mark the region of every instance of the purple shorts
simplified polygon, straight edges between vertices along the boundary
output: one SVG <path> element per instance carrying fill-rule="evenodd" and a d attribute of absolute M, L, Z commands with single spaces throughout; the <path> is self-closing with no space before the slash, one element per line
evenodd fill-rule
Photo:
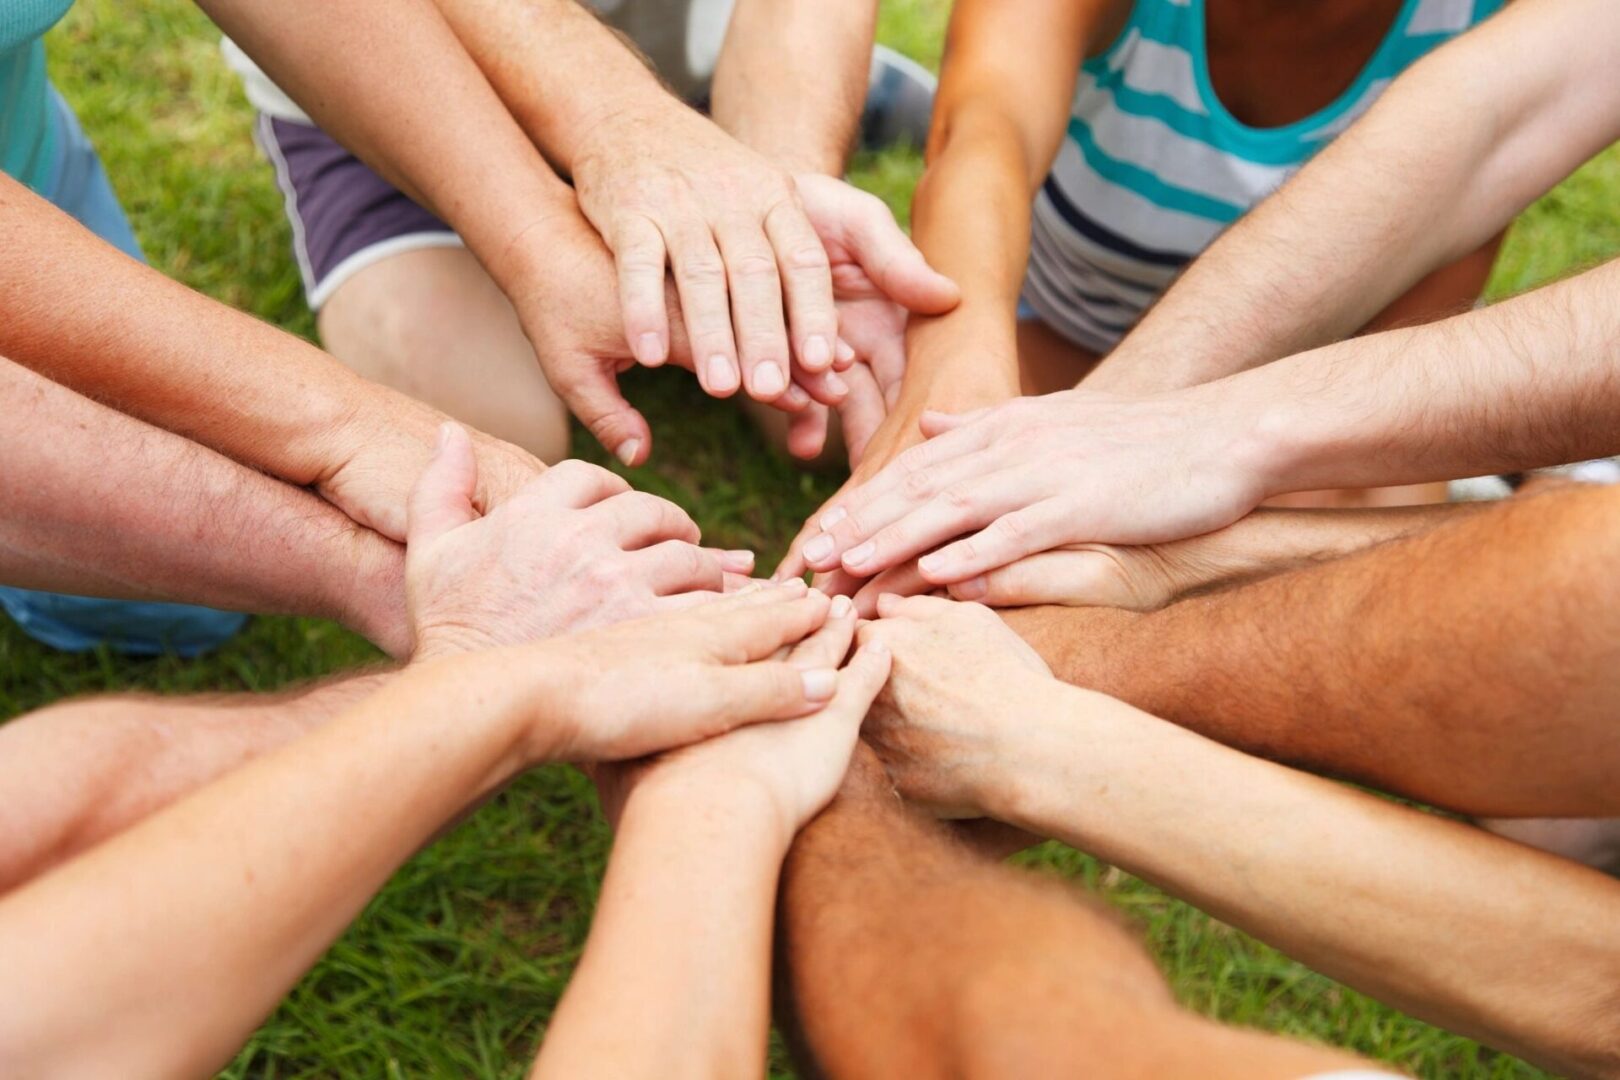
<path fill-rule="evenodd" d="M 405 195 L 318 127 L 260 114 L 256 130 L 259 143 L 273 165 L 293 234 L 294 247 L 309 308 L 317 311 L 343 282 L 365 267 L 401 252 L 422 248 L 462 246 L 462 241 L 449 226 Z"/>

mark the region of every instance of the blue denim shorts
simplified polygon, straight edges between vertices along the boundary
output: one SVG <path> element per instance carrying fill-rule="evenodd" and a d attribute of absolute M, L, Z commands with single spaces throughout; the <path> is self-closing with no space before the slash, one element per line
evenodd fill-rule
<path fill-rule="evenodd" d="M 248 616 L 194 606 L 61 595 L 0 586 L 0 606 L 25 633 L 44 644 L 67 651 L 85 651 L 104 643 L 116 651 L 133 655 L 158 655 L 169 651 L 190 658 L 217 647 L 240 630 Z M 58 151 L 49 189 L 42 194 L 97 235 L 138 260 L 144 257 L 96 154 L 72 112 L 53 87 L 51 96 Z"/>

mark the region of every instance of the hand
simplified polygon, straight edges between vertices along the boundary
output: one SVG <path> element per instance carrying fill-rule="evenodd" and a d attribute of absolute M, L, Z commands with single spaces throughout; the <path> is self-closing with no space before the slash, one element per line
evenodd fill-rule
<path fill-rule="evenodd" d="M 366 383 L 368 396 L 337 436 L 332 469 L 313 483 L 316 491 L 356 522 L 401 543 L 407 535 L 407 506 L 411 491 L 433 453 L 445 416 L 430 407 L 378 385 Z M 471 432 L 472 450 L 477 466 L 477 481 L 471 504 L 480 513 L 488 513 L 546 470 L 540 461 L 518 447 L 479 432 Z"/>
<path fill-rule="evenodd" d="M 615 255 L 625 336 L 638 362 L 654 367 L 669 359 L 671 338 L 665 291 L 665 266 L 671 267 L 700 382 L 709 393 L 725 397 L 741 386 L 756 400 L 772 402 L 789 388 L 791 359 L 797 359 L 808 390 L 822 382 L 834 365 L 838 332 L 827 253 L 806 216 L 791 175 L 730 136 L 707 118 L 674 102 L 654 115 L 636 115 L 600 125 L 573 159 L 573 177 L 581 209 Z"/>
<path fill-rule="evenodd" d="M 948 817 L 982 817 L 1000 779 L 1000 765 L 1011 757 L 1007 746 L 1024 730 L 1021 721 L 1055 682 L 1043 659 L 986 607 L 935 598 L 884 596 L 879 603 L 880 620 L 862 626 L 860 641 L 886 644 L 894 658 L 890 682 L 875 703 L 863 731 L 863 739 L 876 750 L 902 794 Z"/>
<path fill-rule="evenodd" d="M 888 650 L 880 643 L 861 648 L 840 673 L 837 693 L 821 712 L 805 719 L 744 728 L 710 741 L 692 745 L 649 761 L 598 772 L 598 783 L 606 815 L 615 823 L 629 793 L 651 787 L 689 791 L 699 800 L 704 792 L 727 791 L 746 783 L 764 794 L 781 827 L 783 844 L 830 801 L 846 774 L 863 719 L 889 672 Z M 793 667 L 808 671 L 833 669 L 843 662 L 855 632 L 856 620 L 847 598 L 834 599 L 827 620 L 818 633 L 777 656 Z M 795 589 L 792 583 L 774 588 Z"/>
<path fill-rule="evenodd" d="M 488 514 L 481 517 L 471 502 L 479 467 L 466 431 L 446 423 L 434 455 L 411 494 L 405 585 L 420 657 L 521 643 L 683 606 L 720 595 L 726 571 L 744 571 L 752 559 L 747 553 L 718 554 L 697 547 L 698 528 L 682 510 L 663 499 L 632 491 L 620 477 L 584 462 L 565 461 L 533 480 Z"/>
<path fill-rule="evenodd" d="M 869 577 L 930 551 L 917 563 L 921 579 L 937 587 L 963 582 L 1038 552 L 1074 543 L 1152 544 L 1220 529 L 1249 511 L 1267 494 L 1269 479 L 1248 438 L 1258 422 L 1222 400 L 1219 383 L 1170 394 L 1130 399 L 1077 390 L 1015 401 L 962 416 L 929 413 L 919 421 L 928 441 L 903 453 L 876 477 L 835 499 L 819 519 L 820 533 L 804 543 L 804 563 L 818 571 L 840 570 L 857 577 Z M 931 549 L 966 534 L 972 534 L 937 551 Z"/>
<path fill-rule="evenodd" d="M 681 767 L 710 784 L 731 784 L 754 777 L 776 784 L 786 806 L 795 808 L 835 787 L 850 748 L 836 761 L 840 741 L 853 741 L 866 705 L 887 673 L 871 658 L 840 673 L 837 669 L 848 644 L 851 621 L 846 615 L 831 634 L 817 634 L 829 619 L 829 599 L 798 582 L 753 590 L 688 610 L 546 642 L 543 662 L 562 680 L 549 679 L 542 710 L 559 721 L 536 734 L 545 740 L 542 758 L 578 762 L 622 761 L 697 743 L 691 753 L 709 765 Z M 758 737 L 734 741 L 734 729 L 766 721 L 793 721 L 763 726 Z M 711 751 L 703 741 L 727 734 Z M 831 713 L 800 721 L 827 706 Z"/>

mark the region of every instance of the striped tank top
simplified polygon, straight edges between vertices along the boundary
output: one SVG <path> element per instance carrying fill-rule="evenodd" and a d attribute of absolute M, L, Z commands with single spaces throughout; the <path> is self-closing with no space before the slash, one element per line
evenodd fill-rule
<path fill-rule="evenodd" d="M 1209 245 L 1222 230 L 1272 192 L 1315 153 L 1362 115 L 1395 77 L 1421 57 L 1494 13 L 1504 0 L 1406 0 L 1382 42 L 1350 88 L 1322 110 L 1287 126 L 1261 129 L 1244 125 L 1225 109 L 1211 87 L 1205 48 L 1205 0 L 1137 0 L 1127 26 L 1107 51 L 1082 65 L 1066 138 L 1034 204 L 1031 249 L 1022 299 L 1044 322 L 1073 343 L 1102 354 L 1116 344 L 1192 258 Z"/>

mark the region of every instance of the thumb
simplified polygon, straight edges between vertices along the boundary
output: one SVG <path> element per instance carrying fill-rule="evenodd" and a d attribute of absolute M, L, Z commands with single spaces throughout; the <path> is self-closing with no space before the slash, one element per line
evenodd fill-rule
<path fill-rule="evenodd" d="M 477 463 L 470 437 L 460 425 L 447 421 L 440 426 L 432 455 L 412 490 L 408 499 L 407 546 L 431 542 L 444 534 L 478 518 L 472 500 L 477 480 Z"/>
<path fill-rule="evenodd" d="M 570 410 L 611 454 L 626 466 L 641 465 L 650 456 L 651 438 L 649 426 L 644 418 L 621 394 L 615 372 L 592 360 L 588 369 L 568 385 L 558 388 Z"/>
<path fill-rule="evenodd" d="M 877 286 L 889 299 L 916 313 L 931 315 L 941 314 L 954 308 L 961 300 L 960 290 L 954 281 L 933 269 L 922 254 L 898 225 L 886 207 L 879 204 L 855 220 L 848 236 L 851 254 Z"/>

